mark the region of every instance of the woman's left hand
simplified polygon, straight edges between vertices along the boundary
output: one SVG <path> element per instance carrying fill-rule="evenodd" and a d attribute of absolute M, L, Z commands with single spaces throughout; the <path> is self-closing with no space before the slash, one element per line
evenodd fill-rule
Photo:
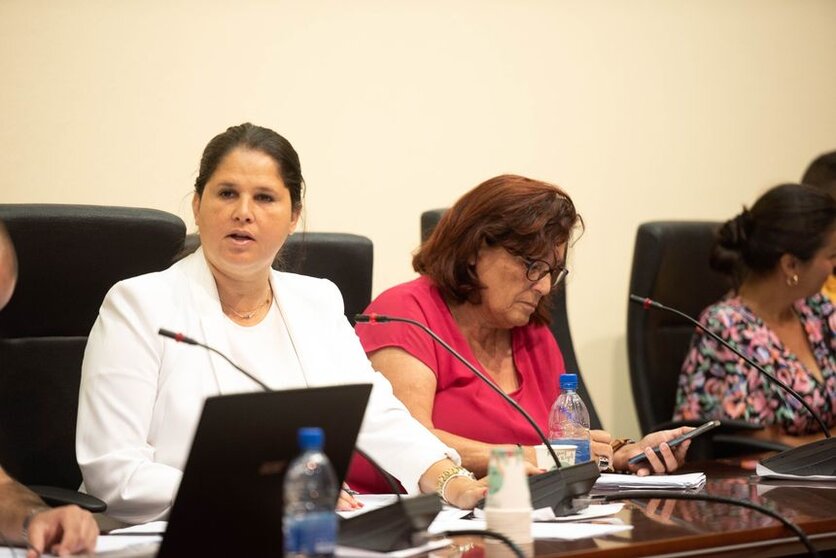
<path fill-rule="evenodd" d="M 602 470 L 612 470 L 614 462 L 614 457 L 611 443 L 612 437 L 608 432 L 601 430 L 590 430 L 590 447 L 591 459 L 597 463 Z"/>
<path fill-rule="evenodd" d="M 670 448 L 666 442 L 676 437 L 691 431 L 693 427 L 681 427 L 677 429 L 659 431 L 649 434 L 636 443 L 627 445 L 619 449 L 614 456 L 616 470 L 629 471 L 641 476 L 652 474 L 661 474 L 674 472 L 683 464 L 690 444 L 690 439 L 684 442 L 675 448 Z M 629 464 L 628 460 L 634 456 L 643 452 L 648 459 L 636 465 Z M 657 456 L 652 449 L 659 445 L 661 458 Z"/>

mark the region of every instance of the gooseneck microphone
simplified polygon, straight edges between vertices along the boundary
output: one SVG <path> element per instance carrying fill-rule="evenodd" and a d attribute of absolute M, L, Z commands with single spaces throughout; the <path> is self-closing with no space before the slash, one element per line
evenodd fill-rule
<path fill-rule="evenodd" d="M 641 304 L 646 311 L 651 307 L 663 310 L 674 314 L 683 318 L 693 324 L 712 338 L 719 343 L 730 350 L 765 377 L 771 382 L 779 386 L 785 391 L 793 396 L 797 401 L 801 403 L 817 422 L 819 427 L 827 438 L 831 437 L 829 430 L 822 419 L 810 405 L 804 400 L 802 396 L 789 386 L 769 373 L 762 367 L 745 355 L 736 347 L 731 343 L 725 340 L 698 321 L 690 316 L 676 309 L 664 305 L 649 298 L 643 298 L 630 293 L 629 297 L 631 301 Z"/>
<path fill-rule="evenodd" d="M 669 312 L 681 317 L 691 323 L 738 356 L 770 381 L 779 386 L 799 402 L 816 420 L 825 437 L 824 439 L 797 446 L 760 461 L 760 465 L 766 468 L 769 473 L 775 472 L 781 474 L 807 477 L 820 475 L 832 477 L 836 475 L 836 438 L 832 438 L 829 430 L 821 418 L 803 398 L 795 390 L 776 378 L 746 356 L 736 347 L 705 327 L 701 322 L 680 311 L 663 305 L 651 299 L 630 294 L 630 300 L 640 304 L 647 310 L 652 307 Z"/>
<path fill-rule="evenodd" d="M 549 451 L 556 465 L 556 469 L 528 478 L 532 497 L 532 504 L 535 509 L 546 506 L 551 507 L 557 517 L 577 512 L 571 500 L 589 492 L 600 474 L 597 465 L 591 461 L 566 467 L 561 467 L 559 459 L 547 438 L 537 424 L 523 408 L 500 388 L 426 325 L 410 318 L 375 314 L 355 314 L 355 322 L 370 324 L 392 322 L 406 323 L 422 330 L 478 377 L 517 411 L 528 422 Z"/>

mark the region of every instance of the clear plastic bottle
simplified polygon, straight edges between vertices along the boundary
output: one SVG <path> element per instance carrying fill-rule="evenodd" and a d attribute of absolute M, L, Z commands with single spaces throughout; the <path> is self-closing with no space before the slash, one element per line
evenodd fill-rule
<path fill-rule="evenodd" d="M 283 520 L 284 556 L 294 558 L 333 557 L 337 540 L 338 519 L 335 508 L 339 488 L 332 465 L 322 450 L 324 443 L 324 435 L 321 428 L 300 428 L 298 434 L 298 442 L 302 453 L 292 461 L 285 476 L 284 487 L 284 516 Z"/>
<path fill-rule="evenodd" d="M 576 374 L 565 373 L 560 376 L 560 393 L 551 409 L 549 421 L 549 440 L 553 443 L 576 445 L 575 463 L 581 463 L 590 460 L 590 436 L 589 431 L 590 423 L 588 410 L 581 398 L 576 392 L 578 381 Z"/>

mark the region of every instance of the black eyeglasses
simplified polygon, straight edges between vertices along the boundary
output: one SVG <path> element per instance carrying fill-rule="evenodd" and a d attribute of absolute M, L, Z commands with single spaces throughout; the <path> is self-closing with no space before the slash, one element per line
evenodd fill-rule
<path fill-rule="evenodd" d="M 544 260 L 526 258 L 522 256 L 518 256 L 523 262 L 526 268 L 526 276 L 528 280 L 536 283 L 547 275 L 551 275 L 552 280 L 551 285 L 552 289 L 556 288 L 565 278 L 570 271 L 564 266 L 559 264 L 553 268 Z"/>

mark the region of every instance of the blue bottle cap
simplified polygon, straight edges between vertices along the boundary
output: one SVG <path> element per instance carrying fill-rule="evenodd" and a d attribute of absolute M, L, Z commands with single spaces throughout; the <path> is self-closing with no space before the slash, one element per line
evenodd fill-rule
<path fill-rule="evenodd" d="M 301 450 L 304 451 L 312 449 L 321 450 L 324 442 L 324 434 L 322 428 L 316 427 L 303 427 L 298 430 L 298 443 Z"/>
<path fill-rule="evenodd" d="M 560 375 L 560 386 L 561 390 L 577 390 L 578 381 L 577 374 L 571 373 L 565 373 Z"/>

